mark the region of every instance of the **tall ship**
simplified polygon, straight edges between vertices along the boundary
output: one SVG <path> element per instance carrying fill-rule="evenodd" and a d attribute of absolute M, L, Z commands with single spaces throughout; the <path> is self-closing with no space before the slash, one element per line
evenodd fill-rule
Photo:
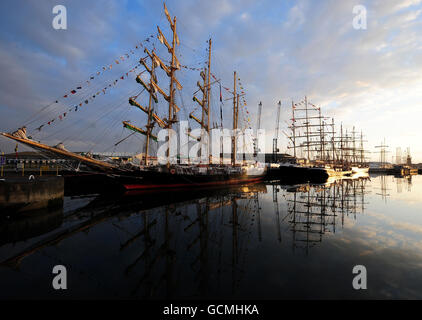
<path fill-rule="evenodd" d="M 414 167 L 412 163 L 412 158 L 410 154 L 410 148 L 407 148 L 407 149 L 404 156 L 402 158 L 401 153 L 401 148 L 397 148 L 396 151 L 396 163 L 392 168 L 394 175 L 399 176 L 406 176 L 417 175 L 418 173 L 418 168 Z"/>
<path fill-rule="evenodd" d="M 322 114 L 321 108 L 308 101 L 308 97 L 304 97 L 304 99 L 296 103 L 292 100 L 291 107 L 291 121 L 288 127 L 289 133 L 284 132 L 289 142 L 287 148 L 293 152 L 293 162 L 290 158 L 288 162 L 277 162 L 272 164 L 270 170 L 270 175 L 275 178 L 321 182 L 326 180 L 330 177 L 336 177 L 349 176 L 356 173 L 367 173 L 369 168 L 365 162 L 362 133 L 360 145 L 356 141 L 355 129 L 352 133 L 343 130 L 343 125 L 336 129 L 334 118 L 327 117 Z M 278 152 L 277 144 L 278 126 L 277 122 L 276 135 L 273 150 L 274 155 Z"/>
<path fill-rule="evenodd" d="M 364 137 L 362 131 L 358 137 L 356 134 L 355 128 L 353 126 L 353 130 L 351 134 L 351 141 L 349 135 L 348 147 L 352 174 L 356 176 L 365 176 L 369 174 L 369 165 L 367 161 L 366 151 L 364 148 Z"/>
<path fill-rule="evenodd" d="M 144 51 L 146 55 L 139 60 L 139 65 L 145 69 L 136 76 L 136 81 L 143 89 L 138 95 L 129 97 L 129 104 L 146 116 L 146 123 L 143 127 L 130 120 L 122 122 L 123 128 L 130 131 L 130 135 L 139 134 L 145 137 L 144 152 L 138 162 L 130 161 L 125 163 L 109 159 L 96 159 L 88 154 L 80 154 L 66 150 L 62 144 L 51 146 L 32 139 L 27 136 L 27 128 L 23 127 L 12 133 L 2 133 L 3 136 L 16 141 L 39 151 L 48 156 L 54 155 L 67 159 L 71 159 L 90 168 L 91 172 L 104 176 L 110 181 L 124 187 L 127 190 L 194 187 L 257 182 L 264 178 L 266 171 L 265 165 L 256 162 L 250 163 L 243 161 L 238 164 L 236 160 L 238 136 L 231 136 L 232 144 L 232 155 L 230 164 L 223 161 L 221 152 L 220 160 L 216 164 L 211 154 L 210 130 L 217 128 L 223 128 L 222 113 L 220 108 L 221 120 L 219 125 L 211 123 L 211 85 L 220 83 L 220 102 L 221 100 L 221 83 L 211 72 L 211 56 L 212 40 L 208 39 L 208 58 L 204 69 L 197 69 L 200 73 L 200 79 L 197 83 L 198 90 L 194 93 L 193 100 L 196 107 L 189 114 L 188 118 L 200 126 L 200 135 L 195 136 L 190 127 L 183 129 L 177 125 L 180 121 L 179 112 L 184 106 L 179 107 L 176 103 L 176 95 L 182 91 L 183 87 L 176 77 L 176 73 L 183 67 L 175 50 L 180 43 L 176 28 L 177 24 L 176 16 L 172 18 L 164 3 L 164 12 L 169 24 L 169 30 L 172 41 L 168 41 L 161 29 L 157 25 L 157 38 L 169 55 L 168 59 L 160 58 L 155 47 L 149 49 L 145 46 Z M 172 150 L 171 143 L 177 134 L 187 134 L 196 143 L 200 145 L 199 154 L 200 161 L 194 161 L 188 156 L 186 160 L 181 154 L 180 146 L 176 151 Z M 158 141 L 157 130 L 167 131 L 167 146 L 164 158 L 150 156 L 152 141 Z M 239 125 L 239 101 L 242 94 L 236 90 L 238 79 L 235 71 L 233 91 L 229 91 L 233 96 L 233 131 L 238 133 Z M 159 105 L 168 105 L 168 111 L 167 115 L 160 115 L 157 110 Z M 147 94 L 147 103 L 138 102 L 143 92 Z M 164 84 L 168 83 L 168 90 L 162 88 L 159 77 Z M 199 107 L 201 116 L 195 113 Z M 211 76 L 216 80 L 211 82 Z M 158 158 L 159 162 L 153 160 Z"/>

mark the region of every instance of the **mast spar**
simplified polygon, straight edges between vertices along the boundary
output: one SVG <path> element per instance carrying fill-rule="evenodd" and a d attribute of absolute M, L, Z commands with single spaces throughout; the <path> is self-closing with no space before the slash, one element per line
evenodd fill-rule
<path fill-rule="evenodd" d="M 297 157 L 296 152 L 296 148 L 295 125 L 295 106 L 293 100 L 292 102 L 292 128 L 291 126 L 292 134 L 292 139 L 294 154 L 294 158 L 296 159 Z"/>
<path fill-rule="evenodd" d="M 202 112 L 202 116 L 200 121 L 196 116 L 193 115 L 194 111 L 189 114 L 189 118 L 195 120 L 201 127 L 201 132 L 204 130 L 207 132 L 208 138 L 208 158 L 210 165 L 212 162 L 211 146 L 210 135 L 210 107 L 211 85 L 210 79 L 211 71 L 210 73 L 211 63 L 211 45 L 212 41 L 211 38 L 208 41 L 209 45 L 208 52 L 208 57 L 207 68 L 200 72 L 200 75 L 203 81 L 203 85 L 200 84 L 198 80 L 197 85 L 199 89 L 202 93 L 202 98 L 201 102 L 195 95 L 192 100 L 196 102 L 201 106 Z M 201 137 L 192 137 L 198 141 L 201 141 L 201 146 L 203 139 L 203 134 L 201 133 Z M 202 152 L 202 146 L 200 152 Z M 191 137 L 193 136 L 189 134 Z"/>
<path fill-rule="evenodd" d="M 237 109 L 238 101 L 238 97 L 236 93 L 236 71 L 234 71 L 234 81 L 233 100 L 233 127 L 232 146 L 232 158 L 231 163 L 232 161 L 232 166 L 235 166 L 236 162 L 236 149 L 237 129 L 237 123 L 238 125 L 237 118 L 238 113 Z"/>
<path fill-rule="evenodd" d="M 161 68 L 170 79 L 169 92 L 167 95 L 163 89 L 161 89 L 152 79 L 151 83 L 153 91 L 161 94 L 168 103 L 168 119 L 165 120 L 165 126 L 168 130 L 168 138 L 167 161 L 167 168 L 170 164 L 170 152 L 171 134 L 172 123 L 177 122 L 176 113 L 181 109 L 176 105 L 174 99 L 175 89 L 182 90 L 182 86 L 176 78 L 175 75 L 176 70 L 180 69 L 180 64 L 176 56 L 176 46 L 180 44 L 176 29 L 176 16 L 172 19 L 164 2 L 164 11 L 172 32 L 172 45 L 170 45 L 158 25 L 157 27 L 158 33 L 157 38 L 167 49 L 171 56 L 171 65 L 167 66 L 155 53 L 152 54 L 152 58 L 155 64 Z"/>
<path fill-rule="evenodd" d="M 208 58 L 208 68 L 207 89 L 207 124 L 208 142 L 208 146 L 209 164 L 212 164 L 211 144 L 210 137 L 210 108 L 211 88 L 210 78 L 211 70 L 211 54 L 212 42 L 211 37 L 208 42 L 209 42 L 209 47 L 208 51 L 209 55 Z"/>
<path fill-rule="evenodd" d="M 157 65 L 154 50 L 151 54 L 146 47 L 144 51 L 148 55 L 151 60 L 151 68 L 146 63 L 146 58 L 141 58 L 140 63 L 144 66 L 146 70 L 150 75 L 150 80 L 148 85 L 143 80 L 140 73 L 135 80 L 142 85 L 149 93 L 149 98 L 148 109 L 136 101 L 137 96 L 129 98 L 129 104 L 138 108 L 142 111 L 146 113 L 148 118 L 146 127 L 146 131 L 131 124 L 127 121 L 123 121 L 123 127 L 128 129 L 142 134 L 146 136 L 145 151 L 144 162 L 147 166 L 149 162 L 148 157 L 149 153 L 150 137 L 157 141 L 156 137 L 152 135 L 152 130 L 156 122 L 161 128 L 165 128 L 165 123 L 157 114 L 153 112 L 152 106 L 152 102 L 158 102 L 158 99 L 155 93 L 155 88 L 157 80 L 155 73 L 155 69 Z"/>
<path fill-rule="evenodd" d="M 332 125 L 332 161 L 333 167 L 334 167 L 336 160 L 335 142 L 335 131 L 334 118 L 332 118 L 331 127 Z"/>
<path fill-rule="evenodd" d="M 307 158 L 309 164 L 310 160 L 310 138 L 309 127 L 308 110 L 308 103 L 306 95 L 305 98 L 305 111 L 306 123 L 305 121 L 306 129 L 306 138 L 307 154 Z"/>
<path fill-rule="evenodd" d="M 145 150 L 145 165 L 148 165 L 149 143 L 150 141 L 151 132 L 153 128 L 154 124 L 152 121 L 152 114 L 151 116 L 152 108 L 152 96 L 150 93 L 149 98 L 148 112 L 147 129 L 147 134 Z M 156 75 L 154 74 L 155 70 L 155 63 L 152 63 L 151 72 L 150 85 L 152 85 L 152 78 Z"/>
<path fill-rule="evenodd" d="M 157 55 L 154 50 L 150 53 L 146 47 L 144 51 L 151 60 L 151 68 L 147 65 L 143 57 L 140 62 L 150 74 L 150 80 L 148 85 L 144 82 L 140 73 L 135 80 L 142 85 L 149 93 L 149 101 L 148 108 L 145 108 L 136 101 L 136 97 L 129 98 L 129 103 L 143 111 L 148 115 L 146 130 L 141 129 L 125 121 L 123 123 L 124 127 L 133 131 L 146 135 L 145 158 L 145 164 L 148 165 L 148 157 L 150 138 L 157 139 L 152 134 L 152 130 L 155 122 L 163 129 L 168 128 L 168 134 L 167 167 L 170 163 L 169 159 L 170 155 L 171 129 L 172 125 L 176 120 L 176 114 L 180 109 L 174 102 L 174 97 L 175 89 L 182 90 L 182 86 L 175 77 L 175 71 L 181 68 L 176 56 L 175 49 L 179 43 L 179 39 L 176 32 L 176 16 L 172 20 L 164 2 L 164 11 L 173 33 L 172 40 L 172 45 L 171 47 L 158 25 L 157 28 L 158 33 L 157 37 L 160 42 L 165 45 L 168 51 L 171 55 L 171 65 L 167 66 Z M 152 101 L 158 104 L 157 92 L 162 95 L 169 105 L 168 119 L 161 119 L 152 109 Z M 164 90 L 159 86 L 155 72 L 156 67 L 160 67 L 170 79 L 170 91 L 167 95 Z"/>
<path fill-rule="evenodd" d="M 165 13 L 170 24 L 173 34 L 171 53 L 172 57 L 171 61 L 170 74 L 170 81 L 169 104 L 168 128 L 168 143 L 167 162 L 167 166 L 171 165 L 169 160 L 170 154 L 171 132 L 172 124 L 175 120 L 174 95 L 175 71 L 179 68 L 175 65 L 176 61 L 176 57 L 175 52 L 176 46 L 176 42 L 179 42 L 176 31 L 176 15 L 173 19 L 173 24 L 164 2 L 164 7 Z"/>
<path fill-rule="evenodd" d="M 182 86 L 175 77 L 175 71 L 181 67 L 175 53 L 176 45 L 179 45 L 179 39 L 176 32 L 176 17 L 172 19 L 164 2 L 164 11 L 173 33 L 172 38 L 172 45 L 171 47 L 158 25 L 157 28 L 158 33 L 157 37 L 160 42 L 165 45 L 168 51 L 171 55 L 171 65 L 167 66 L 156 54 L 154 50 L 150 53 L 145 47 L 145 53 L 147 53 L 151 60 L 151 68 L 147 66 L 144 59 L 141 59 L 140 62 L 150 74 L 150 81 L 148 85 L 143 81 L 140 73 L 135 80 L 142 85 L 149 93 L 149 101 L 148 108 L 141 106 L 132 96 L 129 100 L 130 104 L 137 107 L 148 114 L 148 118 L 146 127 L 146 131 L 129 124 L 127 121 L 123 122 L 124 127 L 142 134 L 146 135 L 145 158 L 145 164 L 148 165 L 148 156 L 150 139 L 152 136 L 151 132 L 156 121 L 161 128 L 168 128 L 167 167 L 170 163 L 170 154 L 171 132 L 172 125 L 176 120 L 176 114 L 180 109 L 174 102 L 174 97 L 175 89 L 181 90 Z M 169 105 L 168 119 L 162 119 L 152 112 L 152 101 L 158 104 L 157 92 L 162 95 Z M 159 85 L 154 71 L 158 65 L 170 79 L 170 90 L 168 95 Z"/>
<path fill-rule="evenodd" d="M 205 67 L 205 70 L 200 72 L 200 75 L 203 81 L 203 82 L 202 86 L 198 80 L 197 85 L 199 89 L 200 90 L 197 90 L 202 92 L 202 98 L 200 101 L 194 94 L 193 99 L 193 101 L 197 102 L 200 107 L 201 107 L 202 111 L 201 121 L 197 116 L 193 115 L 194 111 L 193 111 L 189 114 L 189 118 L 193 119 L 194 120 L 199 124 L 201 125 L 201 133 L 200 137 L 196 137 L 192 135 L 188 131 L 188 135 L 190 136 L 201 143 L 201 147 L 199 151 L 200 153 L 200 162 L 202 159 L 202 150 L 203 134 L 202 134 L 204 129 L 207 130 L 207 124 L 205 123 L 206 101 L 206 86 L 207 86 L 205 73 L 207 69 Z"/>

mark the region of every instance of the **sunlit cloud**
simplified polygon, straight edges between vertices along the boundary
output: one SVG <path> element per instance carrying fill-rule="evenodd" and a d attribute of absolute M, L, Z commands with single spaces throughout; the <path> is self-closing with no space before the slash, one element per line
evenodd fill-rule
<path fill-rule="evenodd" d="M 410 147 L 415 162 L 422 161 L 422 147 L 419 142 L 422 93 L 422 81 L 420 75 L 422 64 L 422 18 L 422 1 L 362 1 L 368 12 L 368 30 L 355 30 L 352 25 L 354 1 L 280 1 L 199 1 L 167 1 L 168 9 L 179 18 L 180 53 L 183 63 L 205 60 L 206 39 L 213 37 L 213 71 L 227 87 L 232 85 L 232 71 L 236 70 L 244 83 L 249 112 L 254 119 L 259 101 L 263 102 L 262 126 L 267 129 L 267 147 L 269 152 L 275 124 L 273 114 L 278 99 L 283 101 L 282 127 L 286 131 L 290 102 L 306 95 L 337 121 L 350 128 L 354 126 L 365 133 L 370 151 L 385 137 L 390 147 Z M 2 73 L 0 77 L 0 110 L 5 116 L 0 119 L 0 130 L 8 130 L 20 126 L 22 113 L 35 111 L 100 66 L 148 35 L 156 33 L 156 25 L 166 26 L 161 2 L 104 0 L 96 2 L 76 1 L 62 1 L 69 9 L 69 30 L 60 34 L 51 28 L 53 0 L 35 4 L 30 1 L 2 1 L 1 7 L 0 62 Z M 190 101 L 199 75 L 180 72 L 180 77 L 184 82 L 183 100 L 187 111 L 191 111 L 192 105 L 185 101 Z M 231 115 L 229 102 L 225 104 L 224 114 L 228 124 Z M 14 146 L 1 139 L 1 148 L 11 151 Z M 286 151 L 286 139 L 280 136 L 281 151 Z M 110 139 L 97 148 L 104 148 L 116 142 Z M 69 127 L 68 134 L 79 131 L 79 127 Z M 121 90 L 121 101 L 127 101 L 127 94 Z M 82 142 L 89 137 L 77 136 Z M 128 111 L 128 115 L 136 117 L 136 113 Z M 131 83 L 130 88 L 136 88 L 136 83 Z"/>

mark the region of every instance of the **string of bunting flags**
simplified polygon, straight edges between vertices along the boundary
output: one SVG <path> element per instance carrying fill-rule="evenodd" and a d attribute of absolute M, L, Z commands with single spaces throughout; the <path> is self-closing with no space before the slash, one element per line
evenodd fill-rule
<path fill-rule="evenodd" d="M 179 63 L 178 67 L 183 68 L 188 70 L 197 71 L 202 71 L 205 69 L 202 67 L 194 67 L 186 65 L 180 65 Z M 162 59 L 167 65 L 171 65 L 171 61 L 167 61 L 169 60 Z M 205 61 L 203 62 L 198 62 L 198 65 L 204 65 L 204 63 L 208 63 Z M 155 51 L 155 46 L 154 49 Z"/>
<path fill-rule="evenodd" d="M 135 45 L 135 47 L 134 48 L 129 50 L 129 52 L 122 55 L 117 58 L 111 63 L 105 66 L 103 66 L 101 70 L 91 75 L 87 80 L 82 83 L 88 85 L 92 82 L 91 81 L 105 73 L 106 71 L 111 70 L 114 64 L 118 65 L 119 64 L 124 61 L 128 59 L 132 56 L 135 55 L 135 50 L 139 49 L 144 47 L 143 43 L 148 42 L 150 42 L 153 37 L 154 39 L 154 35 L 151 35 L 139 43 Z M 75 94 L 84 87 L 81 83 L 80 85 L 79 85 L 62 96 L 62 98 L 66 98 L 70 97 Z M 59 99 L 56 99 L 55 103 L 59 103 Z"/>
<path fill-rule="evenodd" d="M 303 100 L 297 103 L 294 103 L 293 109 L 294 107 L 294 109 L 299 106 L 305 104 L 305 101 Z"/>
<path fill-rule="evenodd" d="M 241 104 L 241 105 L 244 109 L 246 113 L 246 115 L 244 115 L 244 120 L 247 124 L 250 130 L 251 128 L 251 122 L 249 112 L 247 108 L 247 101 L 246 103 L 244 88 L 241 82 L 240 78 L 238 78 L 238 84 L 240 89 L 241 89 L 240 93 L 242 94 L 240 97 L 242 103 Z"/>
<path fill-rule="evenodd" d="M 315 109 L 320 110 L 320 107 L 318 107 L 313 104 L 308 102 L 308 104 L 314 107 Z"/>
<path fill-rule="evenodd" d="M 198 67 L 193 67 L 186 65 L 180 65 L 180 67 L 188 70 L 197 71 L 203 71 L 204 68 L 200 67 L 196 68 Z M 171 62 L 163 59 L 164 62 L 168 64 L 166 65 L 171 65 Z M 203 63 L 204 62 L 199 62 L 198 65 L 202 65 Z"/>
<path fill-rule="evenodd" d="M 49 126 L 53 124 L 56 120 L 62 120 L 71 112 L 76 112 L 84 105 L 86 105 L 93 101 L 94 99 L 102 93 L 105 94 L 109 91 L 109 89 L 116 85 L 119 80 L 123 80 L 129 78 L 129 73 L 131 73 L 138 69 L 141 65 L 139 62 L 137 65 L 117 79 L 116 79 L 111 83 L 110 83 L 102 89 L 98 91 L 94 94 L 80 103 L 68 108 L 67 111 L 62 113 L 56 117 L 45 123 L 36 128 L 36 130 L 41 131 L 43 127 L 47 125 Z M 141 75 L 144 71 L 145 73 L 145 70 L 141 72 Z"/>
<path fill-rule="evenodd" d="M 182 68 L 194 71 L 202 71 L 203 69 L 204 68 L 200 68 L 190 67 L 186 65 L 181 65 Z"/>

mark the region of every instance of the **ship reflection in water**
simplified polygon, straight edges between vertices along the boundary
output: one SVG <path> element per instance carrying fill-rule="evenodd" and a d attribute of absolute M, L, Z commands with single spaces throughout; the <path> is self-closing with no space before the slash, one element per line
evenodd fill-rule
<path fill-rule="evenodd" d="M 138 299 L 175 298 L 179 299 L 228 298 L 273 299 L 298 298 L 422 298 L 422 215 L 422 179 L 420 175 L 405 179 L 389 176 L 367 178 L 334 180 L 321 185 L 308 185 L 254 184 L 224 189 L 183 190 L 159 193 L 145 193 L 120 196 L 92 196 L 66 197 L 63 210 L 56 212 L 41 212 L 12 219 L 3 218 L 0 222 L 0 262 L 1 298 L 79 298 L 83 299 L 104 298 L 134 298 Z M 54 276 L 51 271 L 56 264 L 67 267 L 68 290 L 54 291 L 51 284 Z M 357 265 L 364 265 L 368 273 L 368 290 L 354 290 L 352 268 Z"/>

